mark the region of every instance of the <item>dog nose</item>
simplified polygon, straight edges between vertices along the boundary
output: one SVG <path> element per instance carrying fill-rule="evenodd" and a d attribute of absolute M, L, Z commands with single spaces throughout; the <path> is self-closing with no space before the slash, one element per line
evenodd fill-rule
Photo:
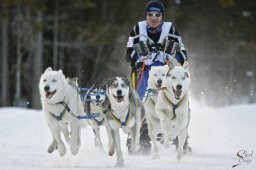
<path fill-rule="evenodd" d="M 48 85 L 44 87 L 45 92 L 46 91 L 49 91 L 50 87 Z"/>
<path fill-rule="evenodd" d="M 182 85 L 178 85 L 176 86 L 177 90 L 181 90 L 182 89 Z"/>
<path fill-rule="evenodd" d="M 160 79 L 158 80 L 157 81 L 158 84 L 162 84 L 162 80 Z"/>
<path fill-rule="evenodd" d="M 97 94 L 96 99 L 99 100 L 100 98 L 99 94 L 98 96 Z"/>
<path fill-rule="evenodd" d="M 117 95 L 120 96 L 122 95 L 122 90 L 117 90 Z"/>

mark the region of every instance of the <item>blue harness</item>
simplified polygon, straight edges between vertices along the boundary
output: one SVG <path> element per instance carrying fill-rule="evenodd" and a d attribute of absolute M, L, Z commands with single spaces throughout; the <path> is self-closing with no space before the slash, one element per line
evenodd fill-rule
<path fill-rule="evenodd" d="M 151 89 L 146 90 L 147 94 L 146 93 L 146 98 L 144 95 L 145 99 L 143 97 L 143 104 L 146 102 L 149 96 L 157 96 L 158 92 L 157 90 L 153 89 L 149 88 Z"/>
<path fill-rule="evenodd" d="M 66 109 L 65 109 L 59 114 L 61 115 L 57 116 L 54 114 L 50 112 L 48 112 L 50 115 L 58 121 L 62 120 L 63 117 L 65 113 Z"/>
<path fill-rule="evenodd" d="M 58 102 L 57 104 L 61 104 L 65 109 L 64 108 L 64 112 L 66 109 L 71 115 L 72 116 L 80 120 L 83 119 L 91 119 L 96 117 L 100 115 L 100 113 L 87 114 L 85 115 L 79 116 L 81 115 L 77 116 L 75 115 L 64 101 L 60 101 L 62 102 Z M 60 119 L 60 121 L 63 116 L 60 117 L 61 116 L 57 116 L 61 118 Z M 64 114 L 66 112 L 62 113 Z M 56 119 L 56 116 L 55 117 Z"/>
<path fill-rule="evenodd" d="M 98 120 L 94 118 L 94 120 L 97 124 L 99 126 L 103 125 L 104 118 L 100 121 L 98 121 Z"/>

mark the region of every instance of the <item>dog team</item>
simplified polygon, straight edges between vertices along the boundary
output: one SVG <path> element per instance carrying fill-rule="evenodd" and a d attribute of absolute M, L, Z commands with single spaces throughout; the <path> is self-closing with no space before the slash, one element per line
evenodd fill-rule
<path fill-rule="evenodd" d="M 132 88 L 129 79 L 125 76 L 110 78 L 106 84 L 88 89 L 83 100 L 82 100 L 79 87 L 76 79 L 66 78 L 61 70 L 55 71 L 49 66 L 40 77 L 39 87 L 41 98 L 42 109 L 45 114 L 47 122 L 52 134 L 52 141 L 48 148 L 48 152 L 51 153 L 57 150 L 60 156 L 64 156 L 67 150 L 62 138 L 61 132 L 70 146 L 70 150 L 73 155 L 77 154 L 81 145 L 81 128 L 89 124 L 93 129 L 95 136 L 95 145 L 103 152 L 103 148 L 100 136 L 100 125 L 106 126 L 109 141 L 108 148 L 108 153 L 111 157 L 116 151 L 117 167 L 123 166 L 124 162 L 121 146 L 119 131 L 121 129 L 131 137 L 131 153 L 136 153 L 139 149 L 139 139 L 141 122 L 145 117 L 147 122 L 149 135 L 153 144 L 153 158 L 159 158 L 157 136 L 161 133 L 163 146 L 168 147 L 173 140 L 178 136 L 177 160 L 180 160 L 183 154 L 183 146 L 188 135 L 189 111 L 189 98 L 188 91 L 190 80 L 190 75 L 188 71 L 188 63 L 186 62 L 181 66 L 179 65 L 175 66 L 171 64 L 163 66 L 152 67 L 149 73 L 148 86 L 143 100 L 141 101 L 136 90 Z"/>

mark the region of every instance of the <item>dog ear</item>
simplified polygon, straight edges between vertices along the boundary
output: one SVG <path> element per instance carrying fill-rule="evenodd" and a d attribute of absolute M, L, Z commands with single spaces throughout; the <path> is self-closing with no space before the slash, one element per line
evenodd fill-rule
<path fill-rule="evenodd" d="M 188 62 L 186 61 L 183 62 L 185 63 L 181 66 L 185 69 L 188 70 Z"/>
<path fill-rule="evenodd" d="M 163 67 L 165 71 L 166 74 L 169 69 L 169 66 L 168 65 L 164 65 Z"/>
<path fill-rule="evenodd" d="M 172 58 L 169 63 L 168 65 L 170 69 L 174 68 L 176 66 L 181 66 L 181 65 L 177 60 L 176 58 Z"/>
<path fill-rule="evenodd" d="M 130 86 L 130 82 L 127 76 L 125 76 L 127 75 L 123 76 L 124 80 L 128 85 L 129 86 Z"/>
<path fill-rule="evenodd" d="M 63 71 L 61 69 L 57 71 L 60 73 L 63 74 Z"/>
<path fill-rule="evenodd" d="M 45 71 L 45 72 L 52 71 L 52 67 L 48 67 Z"/>
<path fill-rule="evenodd" d="M 106 84 L 106 95 L 110 94 L 109 93 L 109 87 L 112 82 L 113 77 L 112 79 L 110 76 Z"/>
<path fill-rule="evenodd" d="M 169 69 L 170 71 L 173 67 L 174 69 L 174 66 L 172 62 L 170 61 L 168 64 Z M 169 71 L 168 70 L 168 72 L 169 72 Z"/>
<path fill-rule="evenodd" d="M 166 74 L 166 77 L 170 77 L 171 76 L 170 73 L 171 70 L 173 70 L 169 68 Z"/>
<path fill-rule="evenodd" d="M 75 77 L 73 78 L 68 77 L 66 78 L 68 83 L 74 85 L 74 86 L 78 86 L 78 77 Z"/>
<path fill-rule="evenodd" d="M 150 70 L 153 70 L 158 67 L 156 66 L 152 66 L 151 65 Z"/>
<path fill-rule="evenodd" d="M 109 87 L 111 83 L 112 79 L 110 76 L 107 82 L 106 87 L 106 88 L 110 88 Z"/>

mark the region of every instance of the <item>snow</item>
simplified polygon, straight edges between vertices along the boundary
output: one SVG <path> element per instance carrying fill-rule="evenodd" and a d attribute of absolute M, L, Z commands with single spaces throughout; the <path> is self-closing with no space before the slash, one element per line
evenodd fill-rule
<path fill-rule="evenodd" d="M 123 169 L 152 169 L 197 170 L 226 170 L 231 169 L 256 170 L 256 135 L 255 131 L 256 127 L 256 105 L 239 105 L 230 107 L 214 109 L 192 101 L 191 104 L 192 113 L 189 131 L 190 136 L 189 143 L 193 149 L 192 153 L 183 157 L 181 161 L 176 161 L 176 153 L 173 146 L 167 149 L 160 145 L 160 159 L 152 161 L 151 156 L 132 155 L 128 155 L 125 144 L 127 136 L 121 132 L 123 154 L 125 163 Z M 116 156 L 111 157 L 104 153 L 100 153 L 94 146 L 94 136 L 92 130 L 89 126 L 82 130 L 82 145 L 78 154 L 74 157 L 69 150 L 69 146 L 67 146 L 67 153 L 64 157 L 60 157 L 57 151 L 51 154 L 47 154 L 47 148 L 51 141 L 51 135 L 45 120 L 43 112 L 39 110 L 16 108 L 0 108 L 0 170 L 11 170 L 24 169 L 28 170 L 33 169 L 60 169 L 64 170 L 83 169 L 120 169 L 114 167 L 116 162 Z M 251 157 L 244 157 L 244 162 L 233 168 L 231 167 L 240 162 L 236 153 L 243 149 L 249 153 L 253 152 Z M 101 135 L 105 150 L 107 152 L 107 137 L 105 128 L 101 128 Z"/>

